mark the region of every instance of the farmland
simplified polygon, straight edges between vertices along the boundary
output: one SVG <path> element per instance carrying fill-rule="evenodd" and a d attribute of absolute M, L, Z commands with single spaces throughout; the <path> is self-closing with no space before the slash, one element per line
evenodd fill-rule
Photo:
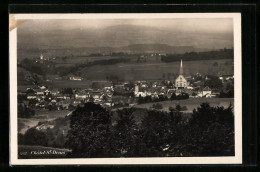
<path fill-rule="evenodd" d="M 92 81 L 87 80 L 81 81 L 65 80 L 55 80 L 51 83 L 52 87 L 57 88 L 90 88 L 92 83 Z"/>
<path fill-rule="evenodd" d="M 84 78 L 93 79 L 104 79 L 110 75 L 115 75 L 124 80 L 139 80 L 146 79 L 144 80 L 163 79 L 174 79 L 174 75 L 178 74 L 179 70 L 179 62 L 173 62 L 171 63 L 120 63 L 112 65 L 97 65 L 81 69 L 80 72 Z M 215 60 L 193 61 L 184 61 L 183 64 L 184 74 L 188 75 L 191 74 L 195 74 L 198 72 L 202 74 L 215 74 L 219 73 L 226 74 L 233 74 L 233 60 L 227 59 L 223 60 Z"/>
<path fill-rule="evenodd" d="M 127 63 L 120 63 L 108 65 L 96 65 L 80 68 L 77 69 L 75 73 L 70 73 L 84 78 L 84 81 L 74 81 L 63 79 L 64 80 L 58 79 L 59 75 L 46 75 L 53 82 L 44 83 L 48 84 L 48 86 L 56 88 L 69 88 L 67 87 L 76 88 L 87 88 L 91 87 L 92 81 L 95 80 L 105 80 L 111 76 L 116 76 L 120 80 L 124 80 L 128 81 L 133 80 L 174 80 L 179 72 L 179 62 L 163 63 L 159 62 L 151 63 L 143 63 L 129 62 Z M 183 64 L 184 74 L 187 75 L 195 74 L 198 72 L 203 75 L 207 74 L 209 75 L 224 74 L 228 74 L 233 75 L 233 60 L 227 59 L 223 60 L 213 60 L 191 61 L 184 61 Z M 18 77 L 20 82 L 19 87 L 26 84 L 22 81 L 24 81 L 24 77 Z M 64 71 L 69 70 L 68 64 L 56 64 L 64 67 Z"/>

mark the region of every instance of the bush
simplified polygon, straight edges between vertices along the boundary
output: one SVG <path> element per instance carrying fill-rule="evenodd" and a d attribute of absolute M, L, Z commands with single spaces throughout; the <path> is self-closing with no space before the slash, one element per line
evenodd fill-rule
<path fill-rule="evenodd" d="M 27 107 L 24 107 L 19 105 L 18 108 L 18 118 L 29 118 L 35 115 L 35 111 Z"/>
<path fill-rule="evenodd" d="M 18 144 L 31 145 L 36 145 L 47 146 L 48 144 L 48 139 L 46 133 L 45 133 L 34 128 L 31 128 L 26 131 L 26 132 L 23 136 L 19 135 L 18 138 L 18 140 L 21 142 Z"/>
<path fill-rule="evenodd" d="M 157 109 L 163 109 L 163 105 L 158 103 L 155 104 L 154 105 L 153 103 L 152 108 Z"/>
<path fill-rule="evenodd" d="M 189 94 L 187 93 L 182 93 L 178 95 L 177 96 L 174 92 L 171 97 L 171 100 L 180 100 L 189 99 Z"/>

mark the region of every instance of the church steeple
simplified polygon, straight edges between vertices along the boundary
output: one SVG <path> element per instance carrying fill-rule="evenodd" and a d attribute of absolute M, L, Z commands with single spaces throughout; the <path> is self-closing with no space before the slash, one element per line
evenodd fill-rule
<path fill-rule="evenodd" d="M 183 74 L 182 61 L 182 60 L 181 58 L 180 71 L 180 75 L 184 75 Z"/>

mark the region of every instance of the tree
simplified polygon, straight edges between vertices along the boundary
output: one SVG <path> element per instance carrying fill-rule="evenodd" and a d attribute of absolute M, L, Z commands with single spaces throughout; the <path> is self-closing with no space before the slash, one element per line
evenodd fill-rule
<path fill-rule="evenodd" d="M 174 116 L 171 117 L 169 113 L 158 111 L 148 111 L 148 115 L 143 119 L 142 125 L 140 131 L 140 136 L 139 136 L 141 140 L 139 144 L 139 156 L 155 157 L 166 156 L 167 156 L 166 150 L 174 136 L 172 135 L 174 130 L 173 130 L 176 126 L 174 122 L 173 122 L 175 118 Z"/>
<path fill-rule="evenodd" d="M 109 112 L 103 108 L 99 105 L 92 103 L 87 103 L 82 107 L 78 107 L 72 114 L 70 118 L 70 129 L 68 132 L 67 138 L 66 147 L 72 149 L 71 157 L 106 157 L 109 153 L 110 148 L 108 140 L 110 133 L 109 125 L 111 120 Z"/>
<path fill-rule="evenodd" d="M 158 103 L 155 104 L 154 105 L 153 103 L 152 108 L 157 109 L 163 109 L 163 105 Z"/>
<path fill-rule="evenodd" d="M 90 96 L 89 101 L 90 102 L 94 102 L 94 100 L 93 96 Z"/>
<path fill-rule="evenodd" d="M 197 109 L 193 111 L 192 117 L 189 122 L 187 129 L 186 143 L 190 143 L 186 150 L 190 150 L 194 156 L 217 156 L 234 155 L 234 117 L 231 104 L 228 108 L 220 107 L 212 107 L 207 103 L 202 103 Z"/>
<path fill-rule="evenodd" d="M 218 80 L 218 77 L 211 77 L 211 78 L 207 80 L 204 82 L 204 86 L 207 86 L 211 88 L 218 88 L 223 87 L 222 82 L 219 78 Z"/>
<path fill-rule="evenodd" d="M 111 147 L 113 147 L 113 155 L 120 156 L 128 157 L 131 156 L 135 156 L 138 151 L 138 146 L 136 146 L 138 137 L 138 128 L 135 122 L 133 114 L 134 110 L 126 108 L 122 110 L 118 110 L 116 114 L 117 114 L 119 119 L 117 120 L 117 124 L 113 127 L 111 140 L 110 143 L 112 143 Z"/>
<path fill-rule="evenodd" d="M 64 94 L 73 95 L 73 89 L 71 88 L 65 88 L 61 90 L 61 93 Z"/>
<path fill-rule="evenodd" d="M 108 100 L 107 96 L 103 96 L 102 99 L 102 100 L 106 102 Z"/>
<path fill-rule="evenodd" d="M 36 145 L 47 146 L 48 144 L 48 139 L 46 133 L 45 133 L 34 128 L 29 128 L 31 129 L 28 129 L 24 135 L 23 140 L 24 144 L 27 145 Z"/>
<path fill-rule="evenodd" d="M 18 107 L 18 117 L 21 118 L 30 118 L 30 117 L 35 115 L 35 111 L 33 109 L 26 107 L 24 107 L 20 105 Z"/>
<path fill-rule="evenodd" d="M 26 92 L 27 94 L 31 93 L 35 93 L 35 91 L 34 90 L 30 88 L 30 90 L 29 88 Z"/>
<path fill-rule="evenodd" d="M 180 105 L 179 104 L 175 106 L 177 107 L 175 108 L 177 111 L 181 111 L 182 109 Z"/>
<path fill-rule="evenodd" d="M 171 100 L 176 100 L 176 94 L 174 93 L 172 93 Z"/>

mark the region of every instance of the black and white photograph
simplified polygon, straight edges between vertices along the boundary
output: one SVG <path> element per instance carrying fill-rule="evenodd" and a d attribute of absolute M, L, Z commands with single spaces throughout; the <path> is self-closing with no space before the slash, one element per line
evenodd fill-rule
<path fill-rule="evenodd" d="M 133 13 L 115 14 L 10 14 L 10 107 L 10 130 L 11 164 L 138 164 L 242 164 L 242 118 L 241 49 L 241 21 L 239 13 L 197 13 L 137 14 Z"/>

